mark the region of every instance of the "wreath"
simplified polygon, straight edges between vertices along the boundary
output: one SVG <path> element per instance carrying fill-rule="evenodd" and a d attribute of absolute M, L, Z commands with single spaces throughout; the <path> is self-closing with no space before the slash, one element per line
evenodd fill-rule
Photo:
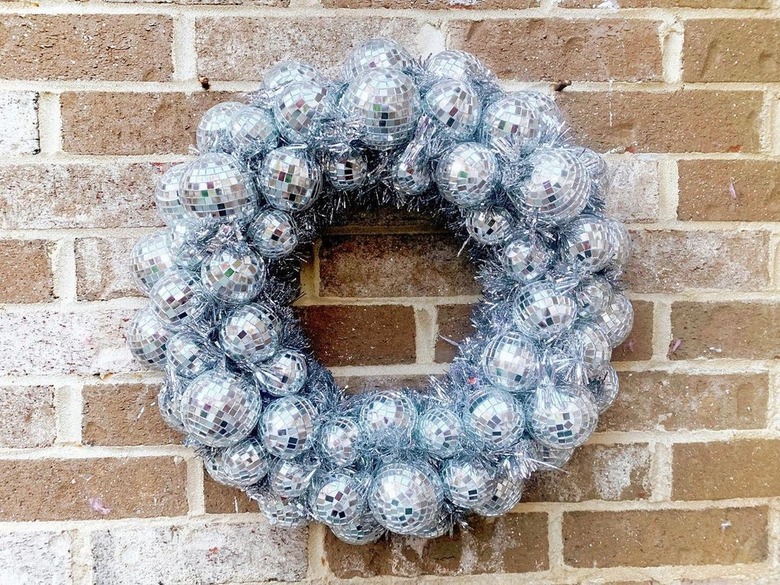
<path fill-rule="evenodd" d="M 136 359 L 166 371 L 158 407 L 166 423 L 185 434 L 215 481 L 245 489 L 271 523 L 293 528 L 313 520 L 327 524 L 338 538 L 355 545 L 373 542 L 388 532 L 434 538 L 466 525 L 469 513 L 495 517 L 507 513 L 521 500 L 524 483 L 536 472 L 560 468 L 595 429 L 599 413 L 609 407 L 619 390 L 616 372 L 610 365 L 611 350 L 626 338 L 634 322 L 631 304 L 622 292 L 621 271 L 628 258 L 630 239 L 623 225 L 603 214 L 608 175 L 604 160 L 593 151 L 571 144 L 569 128 L 552 99 L 535 91 L 504 93 L 491 72 L 469 53 L 448 50 L 420 63 L 394 41 L 376 38 L 354 49 L 344 64 L 342 80 L 328 79 L 305 63 L 286 61 L 269 68 L 248 104 L 227 101 L 208 110 L 196 129 L 197 158 L 169 168 L 155 189 L 159 212 L 169 227 L 140 239 L 132 253 L 132 273 L 151 302 L 130 321 L 126 337 Z M 425 212 L 461 236 L 477 268 L 484 298 L 474 312 L 475 334 L 463 342 L 447 374 L 422 393 L 404 388 L 346 396 L 312 354 L 290 305 L 297 298 L 301 248 L 352 206 L 389 205 Z"/>

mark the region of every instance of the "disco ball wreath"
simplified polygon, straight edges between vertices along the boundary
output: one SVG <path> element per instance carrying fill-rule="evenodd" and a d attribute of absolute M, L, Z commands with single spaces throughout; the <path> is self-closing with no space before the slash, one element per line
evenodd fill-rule
<path fill-rule="evenodd" d="M 536 92 L 503 92 L 490 72 L 468 52 L 446 51 L 421 64 L 394 41 L 379 39 L 362 44 L 347 57 L 342 79 L 329 79 L 303 62 L 282 62 L 269 69 L 249 104 L 226 102 L 207 110 L 197 129 L 197 159 L 168 169 L 155 189 L 159 213 L 170 227 L 142 238 L 132 252 L 132 274 L 151 302 L 128 324 L 127 337 L 134 356 L 142 363 L 166 370 L 166 380 L 159 393 L 159 409 L 167 424 L 186 434 L 215 481 L 244 489 L 272 524 L 294 528 L 312 520 L 324 523 L 343 541 L 359 545 L 375 541 L 389 532 L 433 539 L 467 524 L 469 515 L 496 516 L 509 512 L 521 499 L 524 483 L 536 472 L 561 468 L 595 430 L 598 417 L 615 399 L 619 383 L 610 362 L 611 350 L 625 339 L 633 325 L 632 305 L 622 292 L 621 275 L 631 244 L 625 227 L 602 213 L 608 180 L 605 162 L 593 151 L 571 145 L 567 125 L 552 99 Z M 348 208 L 388 205 L 424 212 L 463 237 L 483 288 L 483 300 L 474 313 L 475 334 L 463 342 L 447 374 L 422 392 L 401 388 L 346 396 L 312 354 L 290 305 L 297 297 L 301 251 L 323 227 L 343 218 Z"/>

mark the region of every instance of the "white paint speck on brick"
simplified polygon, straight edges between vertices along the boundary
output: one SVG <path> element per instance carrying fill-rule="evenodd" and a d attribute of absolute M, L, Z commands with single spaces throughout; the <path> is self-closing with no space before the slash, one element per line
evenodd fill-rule
<path fill-rule="evenodd" d="M 71 573 L 71 535 L 65 531 L 49 532 L 41 532 L 23 532 L 4 535 L 0 536 L 0 581 L 5 585 L 68 585 L 72 584 Z"/>
<path fill-rule="evenodd" d="M 0 153 L 13 155 L 37 153 L 39 146 L 39 140 L 37 116 L 37 103 L 38 95 L 34 92 L 0 92 Z"/>

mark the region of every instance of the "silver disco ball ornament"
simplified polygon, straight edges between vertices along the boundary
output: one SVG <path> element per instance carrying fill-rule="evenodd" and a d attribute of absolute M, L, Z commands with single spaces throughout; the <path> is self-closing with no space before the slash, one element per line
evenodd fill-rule
<path fill-rule="evenodd" d="M 324 84 L 314 81 L 305 80 L 291 83 L 282 88 L 277 97 L 273 109 L 274 118 L 282 136 L 290 143 L 306 143 L 312 136 L 318 125 L 332 109 L 333 102 Z"/>
<path fill-rule="evenodd" d="M 318 82 L 323 81 L 321 74 L 313 67 L 300 61 L 286 60 L 277 63 L 264 72 L 262 85 L 263 89 L 273 95 L 278 94 L 283 88 L 292 83 L 305 81 Z"/>
<path fill-rule="evenodd" d="M 246 234 L 252 245 L 263 257 L 271 259 L 278 259 L 289 255 L 296 249 L 299 241 L 297 230 L 293 219 L 288 213 L 275 209 L 266 209 L 261 211 L 249 225 L 247 229 Z"/>
<path fill-rule="evenodd" d="M 368 163 L 364 154 L 359 149 L 353 148 L 348 148 L 343 150 L 329 154 L 327 160 L 327 174 L 330 184 L 336 189 L 340 191 L 352 191 L 361 187 L 365 184 L 368 179 Z"/>
<path fill-rule="evenodd" d="M 425 192 L 430 186 L 432 182 L 432 178 L 427 158 L 421 153 L 418 145 L 414 143 L 410 143 L 395 163 L 395 168 L 393 174 L 393 185 L 397 193 L 409 196 L 416 196 Z"/>
<path fill-rule="evenodd" d="M 149 306 L 136 312 L 126 328 L 126 337 L 129 348 L 134 358 L 144 365 L 160 369 L 165 365 L 166 355 L 166 345 L 171 334 L 166 327 L 156 316 L 156 312 Z"/>
<path fill-rule="evenodd" d="M 187 166 L 187 163 L 180 163 L 171 167 L 158 179 L 155 189 L 155 198 L 158 215 L 166 224 L 170 225 L 189 217 L 189 215 L 181 203 L 179 192 L 182 176 Z"/>
<path fill-rule="evenodd" d="M 598 411 L 595 401 L 587 389 L 577 386 L 570 386 L 554 389 L 554 395 L 547 398 L 540 396 L 530 402 L 527 417 L 527 426 L 529 434 L 537 441 L 553 449 L 565 448 L 570 449 L 578 447 L 585 443 L 594 431 L 598 420 Z"/>
<path fill-rule="evenodd" d="M 255 428 L 261 413 L 262 403 L 260 395 L 249 383 L 233 374 L 223 371 L 211 370 L 199 376 L 188 385 L 181 400 L 183 421 L 188 434 L 201 443 L 213 447 L 226 447 L 236 444 L 249 435 Z"/>
<path fill-rule="evenodd" d="M 613 348 L 621 344 L 628 336 L 633 328 L 634 316 L 633 308 L 628 298 L 623 293 L 614 293 L 611 298 L 609 304 L 600 312 L 593 317 L 593 323 L 604 331 L 609 339 Z"/>
<path fill-rule="evenodd" d="M 445 497 L 456 506 L 460 508 L 469 509 L 480 506 L 489 500 L 494 490 L 495 475 L 492 469 L 484 462 L 479 459 L 462 457 L 449 460 L 444 464 L 441 474 Z"/>
<path fill-rule="evenodd" d="M 608 281 L 599 277 L 595 277 L 583 281 L 574 293 L 578 306 L 578 315 L 583 318 L 592 319 L 596 315 L 606 309 L 611 301 L 612 295 L 612 288 Z"/>
<path fill-rule="evenodd" d="M 519 283 L 528 283 L 538 280 L 547 273 L 554 260 L 552 251 L 544 244 L 539 241 L 532 242 L 531 240 L 522 237 L 513 240 L 504 247 L 501 254 L 501 260 L 509 275 Z"/>
<path fill-rule="evenodd" d="M 348 55 L 344 64 L 344 77 L 351 80 L 364 72 L 376 68 L 393 69 L 401 71 L 408 71 L 414 68 L 414 60 L 410 53 L 396 41 L 389 39 L 378 38 L 369 40 L 354 48 Z"/>
<path fill-rule="evenodd" d="M 531 284 L 522 289 L 515 301 L 514 310 L 514 321 L 520 331 L 533 339 L 540 340 L 551 339 L 565 332 L 571 328 L 577 315 L 577 304 L 571 295 L 558 291 L 551 283 L 540 281 Z"/>
<path fill-rule="evenodd" d="M 357 421 L 344 416 L 340 416 L 323 424 L 320 430 L 319 443 L 321 447 L 320 456 L 337 467 L 345 467 L 351 465 L 358 459 L 362 436 L 362 432 Z"/>
<path fill-rule="evenodd" d="M 619 392 L 619 381 L 617 372 L 611 365 L 607 364 L 604 369 L 605 370 L 600 379 L 592 380 L 588 387 L 592 394 L 596 403 L 599 414 L 605 412 L 615 401 Z"/>
<path fill-rule="evenodd" d="M 458 50 L 447 50 L 433 56 L 427 63 L 425 67 L 427 73 L 433 77 L 438 78 L 445 78 L 466 81 L 472 79 L 484 67 L 475 56 L 467 52 Z"/>
<path fill-rule="evenodd" d="M 488 451 L 498 451 L 507 449 L 519 441 L 524 431 L 525 418 L 522 406 L 512 394 L 501 389 L 490 387 L 483 387 L 471 394 L 468 398 L 463 411 L 463 427 L 469 437 Z"/>
<path fill-rule="evenodd" d="M 396 148 L 407 141 L 414 132 L 421 110 L 419 94 L 412 78 L 398 70 L 383 68 L 368 69 L 351 82 L 342 96 L 341 103 L 348 116 L 354 120 L 361 132 L 361 139 L 370 147 L 383 150 Z"/>
<path fill-rule="evenodd" d="M 252 106 L 244 106 L 233 114 L 227 133 L 229 147 L 230 151 L 240 157 L 250 157 L 265 153 L 278 146 L 280 136 L 272 115 L 260 108 Z"/>
<path fill-rule="evenodd" d="M 174 385 L 166 381 L 161 386 L 157 396 L 157 407 L 161 417 L 167 426 L 174 430 L 182 433 L 186 432 L 182 418 L 181 405 L 182 392 L 175 388 Z"/>
<path fill-rule="evenodd" d="M 425 463 L 390 463 L 379 468 L 374 477 L 368 495 L 368 502 L 375 519 L 384 527 L 393 532 L 410 535 L 432 527 L 438 518 L 444 499 L 443 485 L 436 471 Z"/>
<path fill-rule="evenodd" d="M 610 184 L 610 176 L 608 167 L 606 162 L 602 156 L 590 149 L 580 147 L 571 149 L 583 164 L 591 177 L 591 193 L 595 197 L 603 200 L 608 192 Z"/>
<path fill-rule="evenodd" d="M 233 115 L 245 105 L 238 102 L 223 102 L 212 107 L 204 113 L 196 129 L 196 145 L 199 152 L 204 153 L 221 148 L 223 146 Z"/>
<path fill-rule="evenodd" d="M 188 215 L 187 219 L 177 222 L 170 228 L 171 242 L 171 253 L 175 263 L 178 267 L 188 271 L 194 272 L 198 271 L 203 261 L 209 254 L 209 244 L 219 227 L 219 223 L 211 220 L 198 220 Z"/>
<path fill-rule="evenodd" d="M 275 397 L 279 397 L 299 393 L 304 386 L 307 378 L 307 365 L 305 356 L 301 352 L 291 349 L 284 349 L 279 351 L 268 361 L 257 366 L 253 371 L 253 376 L 260 386 L 261 390 Z"/>
<path fill-rule="evenodd" d="M 368 441 L 375 443 L 382 443 L 410 437 L 417 418 L 417 412 L 414 403 L 406 393 L 398 391 L 379 391 L 367 398 L 360 409 L 360 422 Z"/>
<path fill-rule="evenodd" d="M 536 381 L 537 364 L 539 359 L 533 343 L 526 337 L 517 332 L 510 331 L 496 336 L 490 340 L 483 353 L 481 363 L 484 374 L 490 383 L 498 387 L 511 392 L 521 392 L 530 390 Z"/>
<path fill-rule="evenodd" d="M 521 92 L 529 104 L 537 109 L 540 121 L 540 143 L 545 145 L 560 144 L 565 144 L 569 141 L 571 130 L 560 109 L 551 96 L 533 91 Z"/>
<path fill-rule="evenodd" d="M 341 472 L 330 472 L 317 481 L 317 485 L 310 489 L 309 504 L 311 512 L 315 519 L 329 526 L 340 526 L 347 525 L 359 518 L 365 510 L 365 491 L 358 480 L 351 475 Z"/>
<path fill-rule="evenodd" d="M 535 218 L 544 225 L 564 225 L 578 216 L 584 209 L 588 202 L 590 194 L 590 180 L 587 172 L 579 159 L 569 150 L 557 148 L 538 148 L 528 157 L 527 162 L 531 169 L 529 176 L 520 186 L 519 192 L 510 194 L 527 214 Z"/>
<path fill-rule="evenodd" d="M 313 464 L 296 459 L 278 459 L 273 465 L 269 473 L 268 484 L 275 494 L 288 498 L 296 498 L 305 494 L 310 486 L 313 477 L 317 470 L 317 466 Z"/>
<path fill-rule="evenodd" d="M 590 215 L 582 215 L 567 225 L 562 231 L 559 240 L 559 248 L 562 261 L 572 266 L 579 272 L 596 272 L 601 270 L 609 264 L 613 258 L 615 251 L 613 244 L 613 231 L 608 221 L 602 218 Z"/>
<path fill-rule="evenodd" d="M 265 261 L 245 244 L 228 244 L 211 255 L 201 266 L 201 283 L 208 294 L 218 302 L 229 305 L 243 304 L 252 300 L 257 296 L 265 283 L 266 277 Z"/>
<path fill-rule="evenodd" d="M 220 346 L 230 358 L 239 363 L 254 365 L 258 365 L 272 357 L 278 350 L 281 331 L 281 325 L 275 313 L 263 305 L 255 304 L 249 304 L 235 308 L 225 317 L 219 328 L 219 340 Z"/>
<path fill-rule="evenodd" d="M 607 220 L 610 228 L 612 244 L 614 251 L 613 264 L 619 268 L 624 267 L 630 259 L 632 246 L 630 234 L 624 225 L 620 222 L 612 218 Z"/>
<path fill-rule="evenodd" d="M 498 181 L 499 169 L 495 155 L 486 147 L 477 143 L 470 142 L 459 144 L 444 154 L 437 164 L 435 176 L 436 183 L 442 196 L 451 202 L 463 207 L 470 207 L 484 202 L 494 190 Z"/>
<path fill-rule="evenodd" d="M 512 478 L 507 474 L 502 473 L 495 479 L 493 489 L 491 495 L 481 504 L 473 508 L 474 512 L 482 516 L 489 517 L 496 517 L 509 513 L 520 501 L 522 497 L 524 486 L 522 480 Z"/>
<path fill-rule="evenodd" d="M 165 276 L 158 281 L 150 292 L 151 307 L 157 318 L 171 330 L 179 330 L 192 324 L 206 313 L 210 305 L 208 296 L 193 275 L 183 270 L 178 269 L 168 271 Z"/>
<path fill-rule="evenodd" d="M 353 545 L 363 545 L 372 543 L 378 541 L 386 532 L 385 528 L 381 526 L 370 512 L 361 515 L 357 518 L 347 524 L 331 526 L 331 530 L 336 537 L 343 542 Z"/>
<path fill-rule="evenodd" d="M 599 376 L 609 364 L 612 352 L 610 340 L 600 327 L 588 322 L 580 321 L 570 330 L 563 342 L 564 346 L 568 348 L 569 352 L 581 360 L 585 366 L 589 377 L 593 378 Z"/>
<path fill-rule="evenodd" d="M 443 79 L 435 84 L 428 90 L 423 99 L 424 110 L 438 125 L 446 135 L 454 140 L 467 140 L 473 136 L 478 127 L 482 112 L 480 100 L 474 88 L 467 81 L 450 79 Z"/>
<path fill-rule="evenodd" d="M 258 176 L 258 184 L 268 204 L 275 208 L 283 211 L 294 212 L 303 211 L 312 205 L 320 192 L 322 179 L 320 168 L 305 148 L 287 146 L 275 149 L 266 156 Z"/>
<path fill-rule="evenodd" d="M 134 246 L 130 257 L 130 265 L 133 278 L 138 288 L 147 295 L 156 283 L 170 270 L 176 266 L 171 251 L 171 241 L 170 234 L 166 231 L 158 231 L 142 237 Z"/>
<path fill-rule="evenodd" d="M 270 465 L 270 459 L 260 443 L 255 437 L 250 437 L 222 451 L 219 461 L 222 469 L 222 475 L 229 481 L 229 485 L 245 488 L 257 484 L 267 475 Z"/>
<path fill-rule="evenodd" d="M 462 448 L 463 430 L 461 421 L 454 409 L 442 407 L 430 407 L 420 414 L 415 433 L 416 443 L 423 449 L 433 456 L 440 458 L 449 458 L 460 452 Z"/>
<path fill-rule="evenodd" d="M 251 180 L 247 174 L 243 172 L 237 159 L 231 155 L 222 153 L 207 153 L 191 162 L 183 172 L 180 187 L 180 196 L 183 207 L 192 215 L 199 218 L 209 218 L 244 221 L 252 217 L 257 212 L 257 196 Z"/>
<path fill-rule="evenodd" d="M 216 347 L 207 339 L 191 331 L 181 331 L 170 338 L 167 344 L 166 355 L 167 363 L 176 375 L 186 379 L 192 379 L 215 367 L 219 362 L 221 357 Z"/>
<path fill-rule="evenodd" d="M 466 228 L 472 238 L 481 244 L 490 245 L 494 245 L 499 244 L 507 239 L 510 235 L 513 221 L 510 215 L 505 209 L 496 207 L 474 209 L 467 214 L 465 222 Z"/>
<path fill-rule="evenodd" d="M 268 521 L 270 525 L 285 528 L 296 528 L 305 526 L 308 522 L 308 516 L 305 501 L 301 498 L 288 498 L 280 496 L 272 492 L 268 487 L 250 493 L 250 497 L 258 503 L 260 510 Z"/>
<path fill-rule="evenodd" d="M 542 135 L 542 131 L 538 109 L 529 101 L 524 93 L 518 92 L 503 96 L 486 107 L 483 114 L 480 132 L 481 141 L 493 149 L 507 155 L 513 153 L 528 154 L 538 146 Z"/>
<path fill-rule="evenodd" d="M 556 471 L 562 469 L 572 457 L 574 452 L 574 448 L 552 448 L 546 445 L 536 441 L 532 441 L 531 446 L 531 456 L 538 466 L 538 471 Z"/>
<path fill-rule="evenodd" d="M 285 459 L 296 457 L 309 449 L 312 445 L 316 429 L 317 410 L 310 400 L 296 396 L 286 396 L 273 401 L 266 409 L 259 424 L 258 433 L 265 447 L 272 455 Z"/>

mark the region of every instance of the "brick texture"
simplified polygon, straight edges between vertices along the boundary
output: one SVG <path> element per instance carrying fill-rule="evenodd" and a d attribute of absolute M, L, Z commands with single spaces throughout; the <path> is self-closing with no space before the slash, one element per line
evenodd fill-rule
<path fill-rule="evenodd" d="M 626 223 L 637 222 L 648 222 L 658 219 L 659 207 L 659 197 L 660 171 L 658 161 L 644 160 L 637 156 L 627 155 L 617 160 L 609 161 L 611 185 L 606 198 L 606 210 L 609 215 L 617 218 Z"/>
<path fill-rule="evenodd" d="M 34 92 L 0 92 L 0 153 L 13 155 L 34 154 L 39 151 L 39 139 L 37 113 L 38 99 L 38 94 Z"/>
<path fill-rule="evenodd" d="M 51 445 L 56 437 L 54 398 L 54 388 L 50 386 L 39 386 L 17 387 L 9 386 L 0 388 L 0 418 L 5 422 L 0 428 L 0 447 L 23 448 L 42 447 Z"/>
<path fill-rule="evenodd" d="M 72 535 L 66 531 L 37 531 L 6 534 L 0 537 L 0 564 L 4 569 L 3 578 L 9 583 L 29 584 L 36 583 L 46 583 L 52 585 L 70 585 L 72 581 L 71 553 L 72 549 Z"/>
<path fill-rule="evenodd" d="M 618 5 L 622 8 L 645 8 L 649 7 L 672 8 L 694 8 L 698 9 L 719 8 L 744 9 L 752 9 L 769 8 L 771 5 L 771 0 L 621 0 Z M 597 0 L 561 0 L 559 6 L 567 8 L 596 8 L 604 4 Z"/>
<path fill-rule="evenodd" d="M 55 247 L 52 241 L 41 240 L 0 240 L 0 298 L 0 302 L 15 303 L 30 303 L 51 301 L 55 298 L 51 257 Z"/>
<path fill-rule="evenodd" d="M 437 308 L 438 322 L 437 336 L 435 348 L 435 361 L 442 363 L 450 362 L 457 354 L 457 344 L 473 333 L 474 329 L 471 321 L 472 305 L 456 304 L 458 305 L 442 305 Z"/>
<path fill-rule="evenodd" d="M 204 477 L 204 495 L 205 511 L 210 514 L 229 514 L 246 513 L 250 512 L 254 513 L 258 512 L 258 507 L 257 503 L 248 498 L 244 492 L 238 489 L 226 486 L 218 483 L 213 480 L 205 472 Z"/>
<path fill-rule="evenodd" d="M 82 300 L 105 300 L 141 295 L 134 282 L 129 269 L 131 251 L 138 238 L 77 238 L 75 245 L 77 288 L 77 299 Z"/>
<path fill-rule="evenodd" d="M 635 316 L 633 328 L 626 340 L 612 351 L 612 360 L 616 362 L 627 361 L 638 361 L 650 359 L 653 352 L 653 314 L 654 308 L 652 302 L 633 300 L 632 304 Z"/>
<path fill-rule="evenodd" d="M 342 8 L 373 8 L 406 9 L 443 10 L 455 8 L 468 8 L 473 6 L 471 0 L 323 0 L 322 4 L 327 7 Z M 538 0 L 485 0 L 479 4 L 480 8 L 489 9 L 523 9 L 536 7 L 540 4 Z"/>

